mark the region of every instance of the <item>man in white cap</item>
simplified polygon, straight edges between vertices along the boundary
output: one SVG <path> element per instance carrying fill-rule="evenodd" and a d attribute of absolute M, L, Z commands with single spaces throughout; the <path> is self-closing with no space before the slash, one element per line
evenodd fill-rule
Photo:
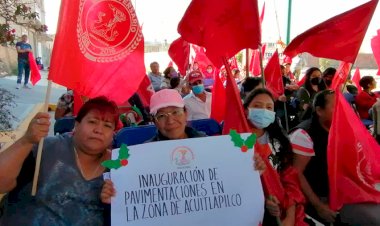
<path fill-rule="evenodd" d="M 184 101 L 187 111 L 187 121 L 193 120 L 210 118 L 211 111 L 211 107 L 212 93 L 205 91 L 203 80 L 203 74 L 199 71 L 192 71 L 188 76 L 188 82 L 192 92 L 185 97 L 184 96 Z"/>

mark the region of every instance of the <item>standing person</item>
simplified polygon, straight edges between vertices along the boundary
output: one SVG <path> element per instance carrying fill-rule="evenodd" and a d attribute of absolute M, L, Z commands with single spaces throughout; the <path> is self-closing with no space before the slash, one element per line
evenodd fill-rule
<path fill-rule="evenodd" d="M 48 134 L 49 128 L 49 113 L 38 113 L 32 120 L 25 135 L 7 149 L 0 153 L 0 193 L 8 193 L 5 198 L 3 215 L 0 219 L 0 226 L 13 225 L 34 226 L 38 225 L 77 226 L 89 225 L 94 226 L 102 226 L 104 222 L 104 209 L 99 197 L 103 181 L 102 175 L 105 169 L 101 166 L 101 162 L 110 158 L 111 153 L 108 149 L 112 143 L 114 131 L 118 122 L 118 110 L 116 104 L 104 97 L 99 97 L 87 101 L 82 107 L 77 115 L 73 134 L 65 134 L 46 138 L 44 141 L 37 193 L 35 197 L 31 197 L 31 191 L 38 144 L 40 140 Z"/>
<path fill-rule="evenodd" d="M 28 85 L 29 77 L 30 73 L 29 56 L 29 52 L 33 51 L 31 46 L 28 42 L 28 37 L 25 33 L 21 38 L 21 41 L 16 43 L 16 48 L 18 55 L 18 73 L 16 89 L 20 89 L 21 85 L 22 77 L 23 73 L 25 73 L 24 81 L 24 85 L 23 87 L 27 89 L 31 89 Z"/>
<path fill-rule="evenodd" d="M 188 76 L 188 82 L 191 89 L 191 93 L 184 97 L 184 100 L 187 111 L 187 121 L 193 120 L 210 118 L 211 111 L 211 107 L 212 93 L 205 91 L 203 80 L 203 74 L 199 71 L 192 71 Z"/>
<path fill-rule="evenodd" d="M 160 72 L 159 71 L 159 66 L 158 62 L 152 62 L 150 65 L 151 72 L 148 75 L 149 78 L 152 84 L 153 88 L 156 92 L 160 90 L 161 88 L 162 81 L 163 79 Z"/>
<path fill-rule="evenodd" d="M 299 117 L 300 121 L 306 120 L 310 118 L 311 116 L 312 108 L 311 106 L 313 102 L 315 94 L 324 89 L 325 89 L 324 83 L 322 80 L 322 73 L 319 68 L 315 67 L 310 67 L 306 72 L 305 77 L 305 83 L 299 89 L 297 93 L 297 99 L 299 102 Z"/>
<path fill-rule="evenodd" d="M 357 109 L 358 112 L 361 119 L 368 119 L 373 120 L 370 116 L 369 111 L 372 107 L 377 101 L 378 96 L 379 97 L 376 93 L 372 92 L 376 87 L 377 84 L 375 79 L 371 76 L 364 76 L 360 79 L 359 84 L 362 88 L 362 92 L 361 92 L 356 96 L 355 101 Z"/>

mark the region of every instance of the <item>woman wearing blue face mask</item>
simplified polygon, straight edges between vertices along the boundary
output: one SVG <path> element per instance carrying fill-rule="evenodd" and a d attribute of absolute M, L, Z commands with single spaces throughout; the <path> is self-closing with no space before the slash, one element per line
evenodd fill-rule
<path fill-rule="evenodd" d="M 279 174 L 286 192 L 287 193 L 291 204 L 286 206 L 280 204 L 276 197 L 267 197 L 266 206 L 266 212 L 264 220 L 264 225 L 275 225 L 277 224 L 274 216 L 280 217 L 283 225 L 304 225 L 299 223 L 300 221 L 303 223 L 303 203 L 304 199 L 299 184 L 298 175 L 292 166 L 293 155 L 290 141 L 285 132 L 280 126 L 276 118 L 274 108 L 274 99 L 271 93 L 266 89 L 260 88 L 254 90 L 246 97 L 243 105 L 247 116 L 248 121 L 252 129 L 252 132 L 257 134 L 257 142 L 261 145 L 269 146 L 268 150 L 269 160 L 274 168 Z M 288 189 L 285 184 L 285 179 L 288 183 L 289 181 L 294 185 L 292 189 Z M 301 220 L 295 218 L 300 214 Z M 289 174 L 294 175 L 289 179 Z M 292 194 L 288 194 L 291 190 Z"/>

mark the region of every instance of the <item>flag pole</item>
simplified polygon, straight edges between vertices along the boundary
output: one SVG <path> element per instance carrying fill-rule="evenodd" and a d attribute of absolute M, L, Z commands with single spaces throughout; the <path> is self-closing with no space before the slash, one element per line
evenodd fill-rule
<path fill-rule="evenodd" d="M 249 76 L 249 48 L 247 48 L 245 52 L 246 52 L 246 76 L 244 77 L 248 78 Z"/>
<path fill-rule="evenodd" d="M 39 142 L 36 160 L 36 162 L 34 174 L 32 189 L 32 196 L 35 196 L 37 191 L 37 187 L 39 174 L 41 162 L 42 152 L 44 140 L 44 138 L 42 138 Z M 48 109 L 51 92 L 52 84 L 51 80 L 48 80 L 48 84 L 45 98 L 45 102 L 43 108 L 43 112 L 48 112 Z"/>
<path fill-rule="evenodd" d="M 264 88 L 266 87 L 265 84 L 264 70 L 263 65 L 263 61 L 262 50 L 262 46 L 263 45 L 259 44 L 259 49 L 258 47 L 259 52 L 260 66 L 261 70 L 262 82 Z"/>
<path fill-rule="evenodd" d="M 346 80 L 343 85 L 341 91 L 343 94 L 345 87 L 346 89 L 347 81 L 348 83 L 348 78 L 351 74 L 351 72 L 354 66 L 354 62 L 353 65 L 352 63 L 349 71 L 349 76 L 347 76 Z"/>

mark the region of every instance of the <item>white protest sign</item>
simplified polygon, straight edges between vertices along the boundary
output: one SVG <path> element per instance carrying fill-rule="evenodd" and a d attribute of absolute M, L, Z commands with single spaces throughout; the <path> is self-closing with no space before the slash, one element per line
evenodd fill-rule
<path fill-rule="evenodd" d="M 211 137 L 155 142 L 128 147 L 129 151 L 128 162 L 124 161 L 121 168 L 111 170 L 111 177 L 116 190 L 116 196 L 112 198 L 111 209 L 111 222 L 113 226 L 121 226 L 125 225 L 138 226 L 158 225 L 167 226 L 171 225 L 190 226 L 196 225 L 219 226 L 256 226 L 261 224 L 264 212 L 264 198 L 259 173 L 253 169 L 253 149 L 243 153 L 240 148 L 233 145 L 230 136 Z M 115 149 L 112 154 L 114 161 L 119 155 L 119 149 Z M 242 134 L 243 139 L 250 134 Z"/>

